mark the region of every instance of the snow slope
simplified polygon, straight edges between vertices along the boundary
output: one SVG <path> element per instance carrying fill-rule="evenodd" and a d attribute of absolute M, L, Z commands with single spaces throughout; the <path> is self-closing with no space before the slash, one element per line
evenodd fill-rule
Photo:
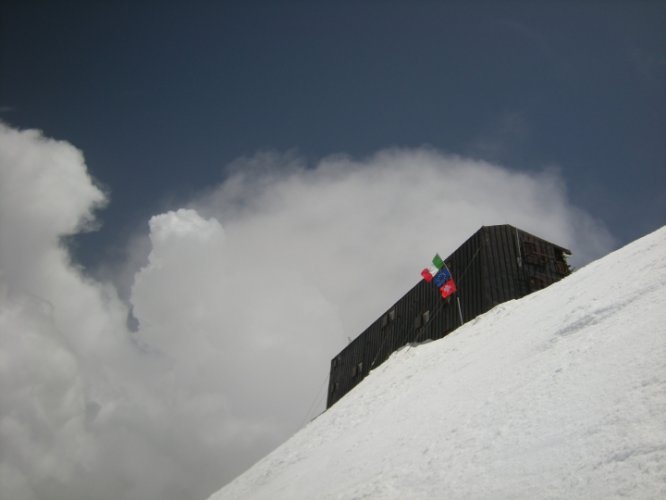
<path fill-rule="evenodd" d="M 230 484 L 211 496 L 210 500 L 239 499 L 518 499 L 666 498 L 666 231 L 665 227 L 589 265 L 541 292 L 499 306 L 439 341 L 399 350 L 343 399 Z"/>

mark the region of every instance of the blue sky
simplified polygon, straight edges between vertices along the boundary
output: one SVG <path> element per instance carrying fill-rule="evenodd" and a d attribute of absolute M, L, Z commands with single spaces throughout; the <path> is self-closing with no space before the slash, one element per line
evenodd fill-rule
<path fill-rule="evenodd" d="M 50 2 L 3 2 L 0 71 L 0 117 L 13 127 L 42 129 L 47 136 L 68 141 L 83 151 L 90 173 L 111 192 L 111 203 L 100 215 L 102 230 L 79 238 L 78 257 L 88 264 L 111 257 L 126 243 L 127 234 L 146 225 L 148 217 L 224 179 L 226 164 L 261 151 L 296 151 L 310 163 L 336 152 L 362 157 L 384 148 L 430 146 L 445 152 L 492 161 L 516 170 L 560 169 L 573 202 L 604 221 L 619 242 L 627 242 L 663 224 L 666 211 L 665 190 L 666 132 L 666 7 L 660 2 Z"/>

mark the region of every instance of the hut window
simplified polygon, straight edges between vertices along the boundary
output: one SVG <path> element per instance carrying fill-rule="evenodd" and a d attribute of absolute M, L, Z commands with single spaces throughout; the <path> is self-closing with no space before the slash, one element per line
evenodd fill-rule
<path fill-rule="evenodd" d="M 388 322 L 388 315 L 383 315 L 381 319 L 381 326 L 382 328 L 386 326 L 387 326 Z"/>
<path fill-rule="evenodd" d="M 546 286 L 546 282 L 544 278 L 540 276 L 531 276 L 529 279 L 530 290 L 534 291 L 542 289 Z"/>
<path fill-rule="evenodd" d="M 568 274 L 568 267 L 566 262 L 562 261 L 557 261 L 555 262 L 556 272 L 559 274 L 565 276 Z"/>
<path fill-rule="evenodd" d="M 523 253 L 527 255 L 533 254 L 537 252 L 536 244 L 533 242 L 528 241 L 524 241 L 523 244 Z"/>
<path fill-rule="evenodd" d="M 395 319 L 395 310 L 391 310 L 389 313 L 389 319 L 390 321 L 394 321 Z"/>
<path fill-rule="evenodd" d="M 422 314 L 422 318 L 423 324 L 424 324 L 428 323 L 430 319 L 430 312 L 431 311 L 427 310 Z"/>

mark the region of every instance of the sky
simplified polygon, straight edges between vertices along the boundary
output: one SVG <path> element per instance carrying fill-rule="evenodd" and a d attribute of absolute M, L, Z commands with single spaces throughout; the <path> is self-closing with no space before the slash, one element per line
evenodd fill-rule
<path fill-rule="evenodd" d="M 1 119 L 17 127 L 38 128 L 51 137 L 70 141 L 83 151 L 94 178 L 110 191 L 114 201 L 99 216 L 104 229 L 80 239 L 79 258 L 88 265 L 123 251 L 127 233 L 144 226 L 150 216 L 223 179 L 227 165 L 236 159 L 263 151 L 296 151 L 311 164 L 328 155 L 344 153 L 360 158 L 388 147 L 431 146 L 446 152 L 497 162 L 510 168 L 531 171 L 551 167 L 561 169 L 572 200 L 606 223 L 620 242 L 627 242 L 661 225 L 666 210 L 664 193 L 666 74 L 664 23 L 666 12 L 662 2 L 303 2 L 10 2 L 3 2 L 0 86 Z"/>
<path fill-rule="evenodd" d="M 594 3 L 372 2 L 8 2 L 0 6 L 0 375 L 0 491 L 18 499 L 65 498 L 204 498 L 287 438 L 324 407 L 329 359 L 419 280 L 419 273 L 436 251 L 446 256 L 482 225 L 510 223 L 571 249 L 576 268 L 664 224 L 665 8 L 661 2 Z"/>

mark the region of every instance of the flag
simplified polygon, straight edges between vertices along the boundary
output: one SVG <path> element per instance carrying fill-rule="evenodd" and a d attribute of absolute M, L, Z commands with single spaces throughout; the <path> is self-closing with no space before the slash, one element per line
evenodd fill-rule
<path fill-rule="evenodd" d="M 448 297 L 458 290 L 450 272 L 443 259 L 437 253 L 432 260 L 432 266 L 429 267 L 422 270 L 421 274 L 426 282 L 435 284 L 434 285 L 439 289 L 443 299 Z"/>
<path fill-rule="evenodd" d="M 445 283 L 452 279 L 450 272 L 447 268 L 441 268 L 435 275 L 432 280 L 433 284 L 438 288 L 442 287 Z"/>
<path fill-rule="evenodd" d="M 423 269 L 421 273 L 425 281 L 429 283 L 433 280 L 442 269 L 442 268 L 446 269 L 444 262 L 437 253 L 432 260 L 433 265 L 428 268 Z"/>
<path fill-rule="evenodd" d="M 426 268 L 421 271 L 421 274 L 425 281 L 429 283 L 432 282 L 434 276 L 432 275 L 436 273 L 436 269 L 433 274 L 433 270 L 434 269 Z"/>
<path fill-rule="evenodd" d="M 452 294 L 457 290 L 455 283 L 453 279 L 449 279 L 444 285 L 440 287 L 440 290 L 442 298 L 444 299 L 451 295 Z"/>

